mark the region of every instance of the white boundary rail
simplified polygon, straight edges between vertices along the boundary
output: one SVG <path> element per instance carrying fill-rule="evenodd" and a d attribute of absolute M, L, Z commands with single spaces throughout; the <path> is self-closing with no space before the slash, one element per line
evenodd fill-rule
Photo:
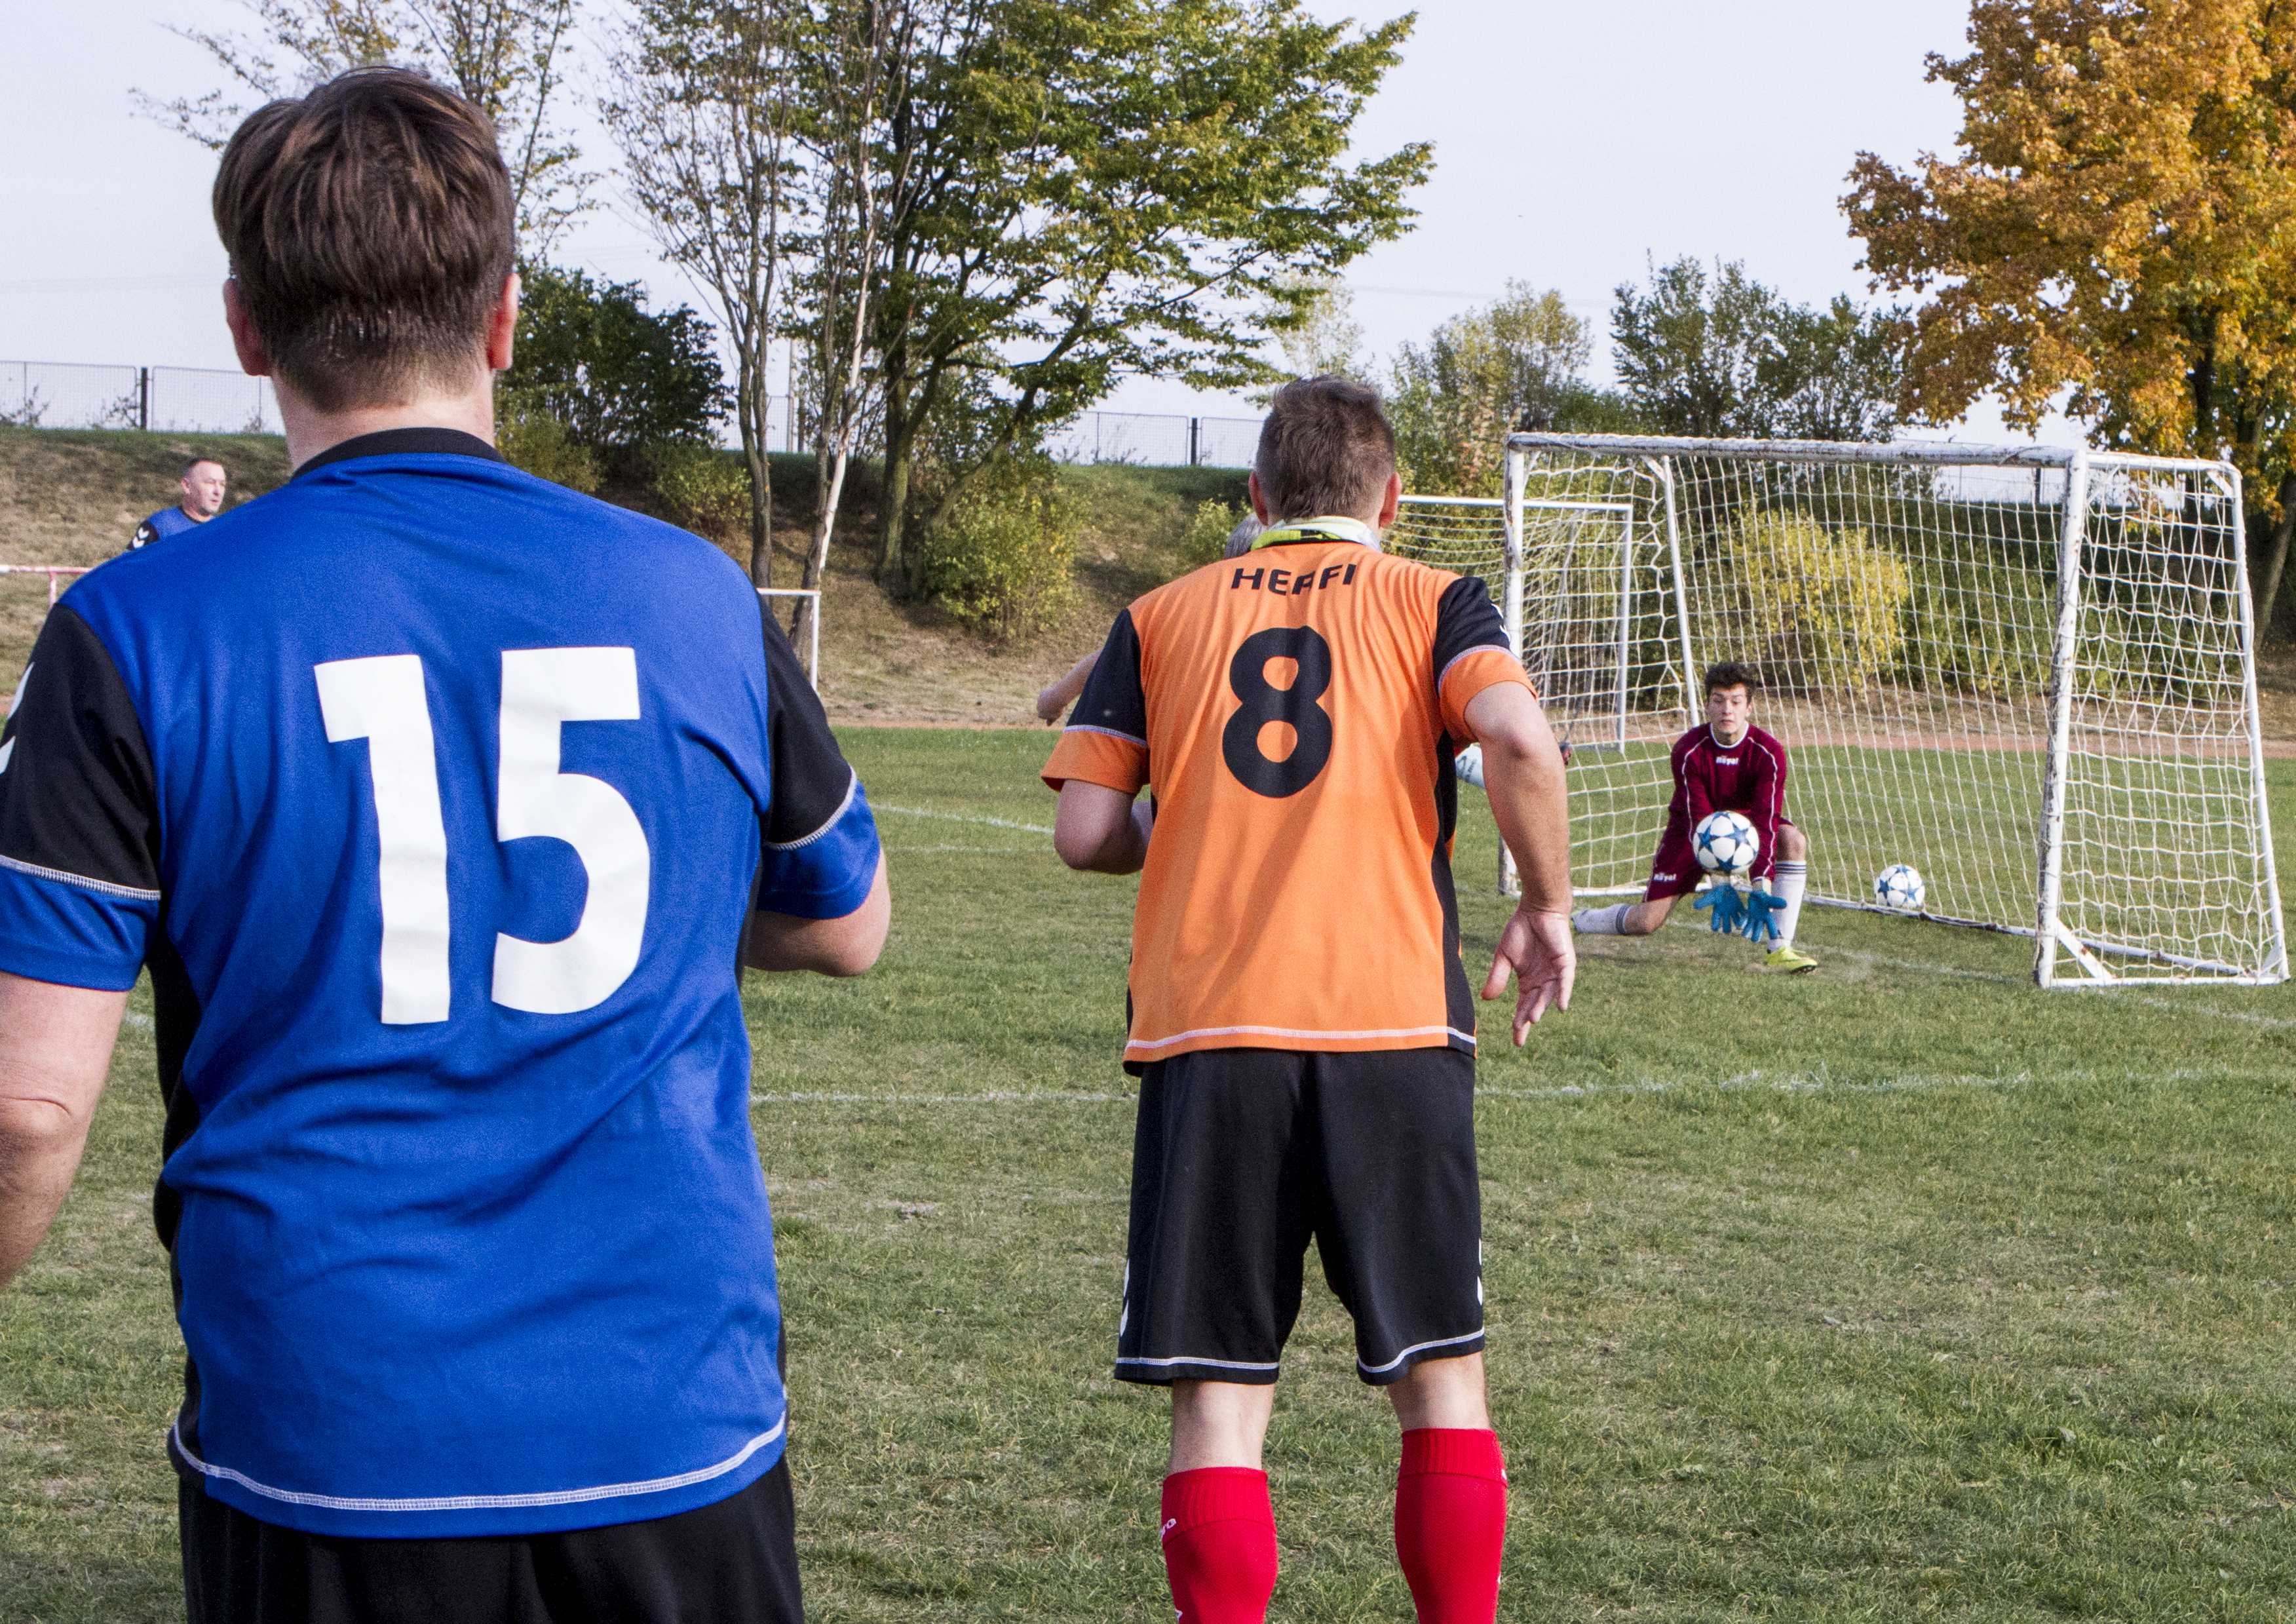
<path fill-rule="evenodd" d="M 811 613 L 808 616 L 808 636 L 804 657 L 808 677 L 816 693 L 820 685 L 820 635 L 822 613 L 822 593 L 817 589 L 757 588 L 761 599 L 786 598 L 812 600 Z"/>
<path fill-rule="evenodd" d="M 93 567 L 19 565 L 0 565 L 0 575 L 33 574 L 44 575 L 47 578 L 49 606 L 53 607 L 61 595 L 60 578 L 85 574 Z"/>

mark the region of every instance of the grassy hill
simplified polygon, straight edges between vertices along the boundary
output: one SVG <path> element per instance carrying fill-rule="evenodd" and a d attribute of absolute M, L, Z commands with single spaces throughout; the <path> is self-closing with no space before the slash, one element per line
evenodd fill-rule
<path fill-rule="evenodd" d="M 1078 605 L 1058 627 L 1019 646 L 996 647 L 929 605 L 897 602 L 873 581 L 874 488 L 865 476 L 855 481 L 840 516 L 840 543 L 832 548 L 824 615 L 824 697 L 837 719 L 978 724 L 1029 720 L 1036 691 L 1099 641 L 1120 604 L 1177 571 L 1180 535 L 1199 502 L 1242 500 L 1243 478 L 1237 471 L 1106 466 L 1061 472 L 1085 519 Z M 231 472 L 234 505 L 275 488 L 289 473 L 284 445 L 278 437 L 0 429 L 0 563 L 94 566 L 119 554 L 143 517 L 173 501 L 181 462 L 195 453 L 220 457 Z M 813 511 L 813 468 L 809 457 L 776 457 L 776 585 L 797 585 Z M 0 670 L 20 670 L 47 602 L 44 578 L 0 577 Z M 610 488 L 604 494 L 635 507 L 651 507 L 649 492 Z M 746 544 L 729 536 L 713 538 L 746 562 Z M 632 559 L 633 579 L 644 580 L 645 560 Z"/>

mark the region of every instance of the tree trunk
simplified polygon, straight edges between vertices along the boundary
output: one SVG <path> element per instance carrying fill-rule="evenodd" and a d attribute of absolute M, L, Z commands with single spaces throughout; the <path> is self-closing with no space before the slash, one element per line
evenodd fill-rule
<path fill-rule="evenodd" d="M 750 579 L 759 588 L 772 586 L 772 510 L 771 470 L 767 450 L 768 402 L 764 366 L 745 355 L 738 368 L 737 390 L 741 439 L 750 480 Z"/>
<path fill-rule="evenodd" d="M 2296 472 L 2292 472 L 2283 479 L 2277 494 L 2282 513 L 2273 532 L 2261 586 L 2254 602 L 2257 639 L 2259 644 L 2268 640 L 2292 539 L 2296 537 Z"/>
<path fill-rule="evenodd" d="M 882 584 L 905 589 L 908 570 L 906 538 L 916 432 L 905 390 L 895 393 L 897 380 L 888 374 L 885 404 L 885 455 L 880 510 L 878 578 Z"/>

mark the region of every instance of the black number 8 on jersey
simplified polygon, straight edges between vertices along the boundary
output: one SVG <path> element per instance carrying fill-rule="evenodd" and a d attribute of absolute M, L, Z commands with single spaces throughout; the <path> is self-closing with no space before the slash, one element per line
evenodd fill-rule
<path fill-rule="evenodd" d="M 1249 790 L 1271 798 L 1285 798 L 1305 789 L 1327 766 L 1334 740 L 1332 716 L 1316 702 L 1331 685 L 1333 669 L 1330 644 L 1311 627 L 1266 628 L 1243 640 L 1231 661 L 1228 680 L 1242 706 L 1227 722 L 1222 734 L 1222 755 L 1232 775 Z M 1296 742 L 1290 754 L 1279 761 L 1262 752 L 1259 737 L 1267 724 L 1281 721 L 1293 728 Z M 1298 672 L 1290 687 L 1276 688 L 1267 679 L 1266 666 L 1278 658 L 1294 660 Z"/>

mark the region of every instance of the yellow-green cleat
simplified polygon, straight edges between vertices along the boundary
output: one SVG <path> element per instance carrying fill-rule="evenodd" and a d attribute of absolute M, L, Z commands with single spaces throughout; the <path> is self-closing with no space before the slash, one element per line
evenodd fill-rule
<path fill-rule="evenodd" d="M 1782 945 L 1769 951 L 1764 958 L 1764 968 L 1770 972 L 1799 974 L 1810 972 L 1818 968 L 1818 961 L 1799 952 L 1790 946 Z"/>

